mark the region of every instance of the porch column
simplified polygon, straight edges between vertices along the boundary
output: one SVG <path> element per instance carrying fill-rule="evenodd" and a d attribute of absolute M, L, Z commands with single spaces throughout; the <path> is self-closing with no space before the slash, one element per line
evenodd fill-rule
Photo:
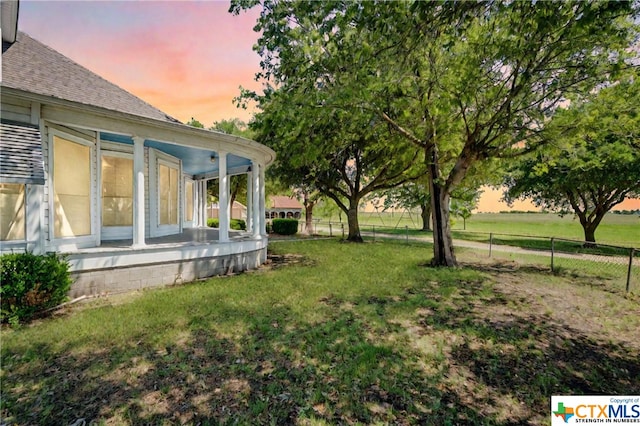
<path fill-rule="evenodd" d="M 260 235 L 267 236 L 266 230 L 265 207 L 265 169 L 264 165 L 260 164 L 259 167 L 259 208 L 260 218 L 258 223 L 260 224 Z"/>
<path fill-rule="evenodd" d="M 225 242 L 229 240 L 229 178 L 227 175 L 227 153 L 222 151 L 219 152 L 219 203 L 218 207 L 219 227 L 219 242 Z"/>
<path fill-rule="evenodd" d="M 207 202 L 208 198 L 207 189 L 207 181 L 208 180 L 204 179 L 199 182 L 199 186 L 198 188 L 200 196 L 199 203 L 198 218 L 199 222 L 198 226 L 203 227 L 207 227 L 207 221 L 208 217 L 207 208 Z"/>
<path fill-rule="evenodd" d="M 261 168 L 258 162 L 253 162 L 252 167 L 251 179 L 252 181 L 252 191 L 251 195 L 252 201 L 252 221 L 253 223 L 252 234 L 254 238 L 259 238 L 261 234 L 261 214 L 264 221 L 264 209 L 261 209 L 260 196 L 260 172 Z"/>
<path fill-rule="evenodd" d="M 247 173 L 247 193 L 246 216 L 246 230 L 251 233 L 253 229 L 253 197 L 253 169 L 256 167 L 252 165 L 251 172 Z"/>
<path fill-rule="evenodd" d="M 134 145 L 133 168 L 133 244 L 133 248 L 145 246 L 145 209 L 144 154 L 144 138 L 135 136 L 133 137 Z"/>

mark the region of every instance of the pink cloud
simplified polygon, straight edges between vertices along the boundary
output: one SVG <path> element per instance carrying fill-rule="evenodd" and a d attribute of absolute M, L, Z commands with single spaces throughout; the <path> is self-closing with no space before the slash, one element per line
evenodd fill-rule
<path fill-rule="evenodd" d="M 238 117 L 248 120 L 249 112 L 235 109 L 231 100 L 239 94 L 238 86 L 257 89 L 259 85 L 252 79 L 258 70 L 259 56 L 251 50 L 258 37 L 252 30 L 258 15 L 258 10 L 236 16 L 228 14 L 228 2 L 139 2 L 25 2 L 26 6 L 21 9 L 21 27 L 38 39 L 116 84 L 181 120 L 188 120 L 193 116 L 208 124 L 224 118 Z"/>

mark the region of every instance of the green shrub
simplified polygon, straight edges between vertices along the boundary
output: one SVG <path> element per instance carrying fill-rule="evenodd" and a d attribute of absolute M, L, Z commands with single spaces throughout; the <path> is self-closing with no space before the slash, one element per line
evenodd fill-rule
<path fill-rule="evenodd" d="M 65 258 L 53 253 L 45 255 L 35 255 L 31 253 L 12 253 L 0 256 L 0 321 L 15 323 L 28 320 L 41 313 L 65 301 L 72 282 L 69 271 L 69 265 Z"/>
<path fill-rule="evenodd" d="M 293 235 L 297 233 L 298 229 L 298 220 L 294 219 L 281 219 L 277 218 L 272 220 L 272 228 L 275 233 L 282 235 Z"/>
<path fill-rule="evenodd" d="M 240 219 L 230 219 L 230 223 L 229 225 L 231 230 L 246 230 L 246 223 L 244 220 Z M 217 218 L 209 218 L 207 221 L 207 226 L 210 227 L 215 228 L 219 228 L 219 219 Z"/>
<path fill-rule="evenodd" d="M 236 230 L 246 230 L 246 223 L 244 220 L 240 219 L 231 219 L 230 221 L 230 225 L 231 229 Z"/>

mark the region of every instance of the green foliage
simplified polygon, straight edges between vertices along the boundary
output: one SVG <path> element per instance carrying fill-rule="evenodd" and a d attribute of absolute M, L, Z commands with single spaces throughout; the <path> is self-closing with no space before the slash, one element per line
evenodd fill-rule
<path fill-rule="evenodd" d="M 261 112 L 255 121 L 263 142 L 273 141 L 282 170 L 298 183 L 312 181 L 341 207 L 341 198 L 361 197 L 379 188 L 374 188 L 384 175 L 395 176 L 422 163 L 429 166 L 429 184 L 434 200 L 434 227 L 447 241 L 433 246 L 439 264 L 456 264 L 450 249 L 449 197 L 467 178 L 481 173 L 488 160 L 515 155 L 543 142 L 537 134 L 570 91 L 588 92 L 623 66 L 634 30 L 630 19 L 636 11 L 632 2 L 569 1 L 565 2 L 381 2 L 358 1 L 342 2 L 295 2 L 235 0 L 229 9 L 234 13 L 262 4 L 262 12 L 254 29 L 261 34 L 255 49 L 261 56 L 261 71 L 256 77 L 268 87 L 263 95 L 243 91 L 243 100 L 257 100 Z M 357 177 L 371 179 L 361 189 Z M 403 183 L 397 180 L 387 186 Z"/>
<path fill-rule="evenodd" d="M 192 117 L 187 123 L 185 123 L 186 125 L 198 128 L 204 129 L 204 125 L 196 119 Z"/>
<path fill-rule="evenodd" d="M 229 225 L 230 229 L 235 230 L 246 230 L 246 224 L 245 220 L 232 218 L 233 219 L 230 219 Z M 210 227 L 215 228 L 219 228 L 219 219 L 217 218 L 208 218 L 207 221 L 207 226 Z"/>
<path fill-rule="evenodd" d="M 298 220 L 294 219 L 285 219 L 277 218 L 272 220 L 272 228 L 273 232 L 282 235 L 295 235 L 298 231 Z"/>
<path fill-rule="evenodd" d="M 48 309 L 56 306 L 65 301 L 72 282 L 69 273 L 69 266 L 64 258 L 54 253 L 43 255 L 36 255 L 32 253 L 12 253 L 0 256 L 0 321 L 14 323 L 28 320 Z"/>
<path fill-rule="evenodd" d="M 543 133 L 553 143 L 514 164 L 506 181 L 508 188 L 505 198 L 509 201 L 526 197 L 533 199 L 537 205 L 559 213 L 573 212 L 577 215 L 584 229 L 586 241 L 595 241 L 595 231 L 605 214 L 627 198 L 640 196 L 640 121 L 636 106 L 640 104 L 640 81 L 634 76 L 576 100 L 567 108 L 559 111 Z"/>
<path fill-rule="evenodd" d="M 228 134 L 244 137 L 249 139 L 253 139 L 254 135 L 246 123 L 238 118 L 234 118 L 230 119 L 225 119 L 214 122 L 213 126 L 209 129 L 212 130 L 222 132 Z"/>
<path fill-rule="evenodd" d="M 246 230 L 246 223 L 245 221 L 241 219 L 237 219 L 233 218 L 234 219 L 230 219 L 230 228 L 234 230 Z"/>

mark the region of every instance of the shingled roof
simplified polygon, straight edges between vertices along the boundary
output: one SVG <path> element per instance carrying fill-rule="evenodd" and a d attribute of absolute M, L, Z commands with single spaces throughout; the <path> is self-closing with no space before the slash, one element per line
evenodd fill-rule
<path fill-rule="evenodd" d="M 58 52 L 34 39 L 25 33 L 19 31 L 16 42 L 11 44 L 3 43 L 2 54 L 2 86 L 82 104 L 100 107 L 110 110 L 158 120 L 179 123 L 179 121 L 156 108 L 130 93 L 80 65 Z"/>
<path fill-rule="evenodd" d="M 292 197 L 279 195 L 273 195 L 268 198 L 271 202 L 270 209 L 302 209 L 302 206 L 298 200 Z"/>

